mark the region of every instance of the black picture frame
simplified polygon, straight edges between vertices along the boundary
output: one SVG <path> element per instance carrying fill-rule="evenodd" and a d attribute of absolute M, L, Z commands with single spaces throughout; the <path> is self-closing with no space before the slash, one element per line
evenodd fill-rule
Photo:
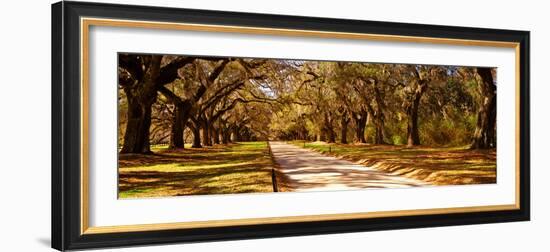
<path fill-rule="evenodd" d="M 519 221 L 527 221 L 530 217 L 530 117 L 529 105 L 530 101 L 529 68 L 529 31 L 520 31 L 384 22 L 319 18 L 186 9 L 94 3 L 66 2 L 52 4 L 52 188 L 52 195 L 52 247 L 59 250 L 65 250 L 164 243 L 243 239 L 382 230 Z M 173 22 L 304 30 L 408 36 L 473 40 L 486 40 L 519 43 L 520 60 L 519 79 L 521 84 L 519 90 L 519 158 L 519 209 L 476 212 L 437 214 L 342 220 L 316 221 L 200 228 L 94 234 L 81 234 L 81 171 L 80 130 L 81 126 L 80 93 L 80 17 L 94 17 L 163 22 Z"/>

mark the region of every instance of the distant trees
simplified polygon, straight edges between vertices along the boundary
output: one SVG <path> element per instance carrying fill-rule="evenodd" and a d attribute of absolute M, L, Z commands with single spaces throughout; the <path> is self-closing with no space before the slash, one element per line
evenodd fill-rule
<path fill-rule="evenodd" d="M 120 54 L 118 72 L 119 78 L 119 135 L 120 153 L 150 153 L 150 142 L 168 142 L 171 148 L 184 148 L 187 133 L 193 136 L 192 147 L 196 148 L 234 141 L 270 138 L 316 140 L 346 144 L 350 142 L 380 144 L 404 144 L 411 146 L 423 144 L 438 145 L 461 145 L 470 144 L 471 148 L 492 148 L 496 146 L 496 97 L 495 70 L 490 68 L 338 62 L 173 56 L 137 54 Z"/>
<path fill-rule="evenodd" d="M 491 78 L 495 70 L 488 68 L 459 67 L 447 66 L 334 62 L 304 62 L 300 69 L 302 73 L 289 85 L 295 85 L 294 97 L 301 105 L 292 104 L 293 109 L 282 114 L 296 119 L 286 123 L 283 129 L 277 122 L 271 126 L 276 131 L 284 131 L 279 136 L 284 138 L 313 139 L 334 142 L 338 139 L 342 143 L 347 143 L 350 137 L 359 143 L 388 144 L 405 144 L 409 146 L 424 144 L 453 146 L 471 144 L 473 148 L 491 148 L 495 146 L 495 115 L 494 104 L 496 86 Z M 303 137 L 303 127 L 298 125 L 309 125 L 307 136 Z M 296 118 L 307 118 L 308 123 L 298 122 Z M 315 78 L 303 82 L 311 72 Z M 300 111 L 300 116 L 292 115 L 292 111 Z M 348 131 L 349 124 L 353 127 L 353 131 Z M 284 117 L 277 116 L 275 122 Z M 481 142 L 492 142 L 488 144 L 478 144 Z"/>

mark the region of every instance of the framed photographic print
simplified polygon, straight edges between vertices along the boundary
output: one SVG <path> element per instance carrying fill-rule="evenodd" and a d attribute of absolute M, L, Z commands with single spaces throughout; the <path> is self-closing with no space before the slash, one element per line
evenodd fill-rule
<path fill-rule="evenodd" d="M 64 1 L 52 5 L 52 248 L 63 250 L 162 243 L 238 239 L 517 221 L 529 221 L 529 32 L 506 30 L 213 11 Z"/>

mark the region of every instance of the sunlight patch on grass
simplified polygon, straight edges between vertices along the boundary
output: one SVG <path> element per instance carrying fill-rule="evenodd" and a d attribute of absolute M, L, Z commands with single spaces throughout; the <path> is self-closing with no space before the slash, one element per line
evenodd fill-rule
<path fill-rule="evenodd" d="M 259 192 L 271 192 L 273 188 L 271 178 L 272 161 L 268 151 L 266 142 L 245 142 L 237 144 L 221 145 L 199 149 L 163 150 L 157 152 L 153 155 L 134 155 L 120 156 L 119 165 L 119 198 L 159 197 L 189 195 Z"/>
<path fill-rule="evenodd" d="M 193 162 L 195 163 L 187 164 L 184 163 L 180 164 L 166 164 L 149 166 L 139 167 L 134 167 L 120 168 L 118 172 L 133 172 L 146 171 L 169 172 L 180 172 L 197 170 L 201 169 L 222 168 L 230 168 L 245 165 L 251 164 L 251 162 L 246 162 L 234 163 L 230 162 L 218 164 L 202 164 L 199 162 Z"/>
<path fill-rule="evenodd" d="M 150 192 L 153 189 L 130 189 L 132 190 L 128 190 L 119 192 L 119 197 L 122 198 L 129 198 L 134 197 L 139 194 Z"/>

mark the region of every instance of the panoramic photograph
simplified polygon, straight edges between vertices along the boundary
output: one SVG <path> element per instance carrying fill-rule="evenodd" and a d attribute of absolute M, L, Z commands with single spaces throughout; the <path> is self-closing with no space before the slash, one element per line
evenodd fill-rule
<path fill-rule="evenodd" d="M 118 199 L 223 194 L 382 189 L 449 185 L 496 184 L 496 68 L 483 67 L 284 59 L 118 53 Z"/>

